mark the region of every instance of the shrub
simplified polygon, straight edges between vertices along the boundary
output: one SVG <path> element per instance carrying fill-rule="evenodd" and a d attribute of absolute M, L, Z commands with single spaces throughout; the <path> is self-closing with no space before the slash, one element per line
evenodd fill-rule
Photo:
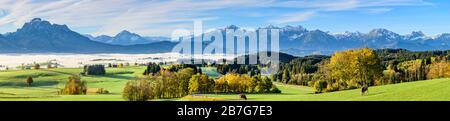
<path fill-rule="evenodd" d="M 320 81 L 316 81 L 313 87 L 314 88 L 314 92 L 316 93 L 320 93 L 325 92 L 327 86 L 327 82 L 323 80 L 318 80 Z"/>
<path fill-rule="evenodd" d="M 63 90 L 62 89 L 62 94 L 75 95 L 86 94 L 86 88 L 87 90 L 86 83 L 85 81 L 81 81 L 79 76 L 70 76 L 68 82 L 67 81 Z"/>
<path fill-rule="evenodd" d="M 339 83 L 327 83 L 326 89 L 325 92 L 329 92 L 338 91 L 339 89 Z"/>
<path fill-rule="evenodd" d="M 273 86 L 274 86 L 272 82 L 268 77 L 264 76 L 262 79 L 262 81 L 260 85 L 261 85 L 263 91 L 259 93 L 269 92 L 270 91 L 269 88 L 272 88 L 273 90 Z"/>
<path fill-rule="evenodd" d="M 27 82 L 28 86 L 32 86 L 30 85 L 34 82 L 33 81 L 32 77 L 28 77 L 26 81 L 26 84 Z"/>
<path fill-rule="evenodd" d="M 38 70 L 39 68 L 40 70 L 40 65 L 39 64 L 35 64 L 34 67 L 34 69 Z"/>

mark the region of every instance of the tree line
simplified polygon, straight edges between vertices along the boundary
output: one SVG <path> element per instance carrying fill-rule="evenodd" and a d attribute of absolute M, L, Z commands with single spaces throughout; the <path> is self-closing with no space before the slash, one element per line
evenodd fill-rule
<path fill-rule="evenodd" d="M 257 65 L 253 65 L 247 64 L 248 65 L 240 64 L 217 64 L 217 72 L 223 75 L 230 73 L 245 74 L 249 74 L 251 76 L 256 75 L 260 73 L 260 70 L 258 66 Z"/>
<path fill-rule="evenodd" d="M 195 65 L 175 64 L 164 68 L 157 64 L 149 64 L 144 74 L 145 76 L 137 80 L 129 80 L 123 90 L 123 99 L 131 101 L 144 101 L 154 99 L 162 99 L 177 98 L 192 94 L 219 93 L 279 93 L 281 92 L 276 86 L 272 84 L 271 80 L 258 74 L 253 76 L 252 77 L 246 74 L 231 73 L 221 77 L 219 79 L 215 80 L 202 73 L 201 69 Z"/>

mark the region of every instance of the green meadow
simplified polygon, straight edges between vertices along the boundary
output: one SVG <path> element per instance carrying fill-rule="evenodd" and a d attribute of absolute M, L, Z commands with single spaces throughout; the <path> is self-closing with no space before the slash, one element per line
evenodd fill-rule
<path fill-rule="evenodd" d="M 134 80 L 142 75 L 145 67 L 126 67 L 124 68 L 106 68 L 106 75 L 100 76 L 82 76 L 81 79 L 87 82 L 87 88 L 103 88 L 109 91 L 109 94 L 66 95 L 58 95 L 58 90 L 64 87 L 65 82 L 67 81 L 69 76 L 80 73 L 83 69 L 79 68 L 63 68 L 51 69 L 29 70 L 20 70 L 0 71 L 0 100 L 3 101 L 123 101 L 122 94 L 122 90 L 128 80 Z M 412 82 L 380 86 L 370 87 L 368 95 L 360 96 L 360 89 L 341 91 L 319 94 L 314 94 L 312 88 L 303 86 L 288 85 L 277 83 L 276 84 L 282 92 L 281 94 L 246 94 L 249 101 L 417 101 L 421 100 L 428 101 L 446 101 L 450 100 L 450 79 L 438 79 Z M 239 101 L 239 94 L 199 94 L 201 95 L 189 96 L 172 100 L 191 101 L 214 100 Z M 204 73 L 212 77 L 216 77 L 220 76 L 214 68 L 203 68 Z M 30 75 L 34 81 L 31 87 L 28 87 L 25 81 Z"/>
<path fill-rule="evenodd" d="M 380 86 L 370 87 L 369 89 L 369 93 L 361 97 L 361 90 L 359 89 L 341 91 L 318 94 L 313 94 L 312 87 L 298 86 L 293 85 L 277 84 L 277 85 L 282 92 L 281 94 L 247 94 L 248 100 L 261 101 L 450 101 L 450 95 L 450 79 L 446 78 L 447 79 L 438 79 L 412 82 L 396 84 Z M 230 95 L 224 94 L 220 95 L 210 94 L 204 96 L 211 98 L 217 98 L 217 100 L 238 100 L 238 95 Z"/>

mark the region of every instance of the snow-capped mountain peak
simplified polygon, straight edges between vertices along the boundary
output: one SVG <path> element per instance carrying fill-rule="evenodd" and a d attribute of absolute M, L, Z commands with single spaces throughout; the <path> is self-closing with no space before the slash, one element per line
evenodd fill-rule
<path fill-rule="evenodd" d="M 444 34 L 440 34 L 432 38 L 433 39 L 449 39 L 450 41 L 450 33 L 442 33 Z"/>
<path fill-rule="evenodd" d="M 18 29 L 18 32 L 22 31 L 27 32 L 34 30 L 43 31 L 50 31 L 59 30 L 66 31 L 70 31 L 70 29 L 65 25 L 52 24 L 48 21 L 46 21 L 40 18 L 34 18 L 29 22 L 24 24 L 22 28 Z"/>
<path fill-rule="evenodd" d="M 300 26 L 292 26 L 288 25 L 286 26 L 282 28 L 281 27 L 282 31 L 296 31 L 303 32 L 308 31 L 308 30 L 299 25 Z"/>
<path fill-rule="evenodd" d="M 273 25 L 269 25 L 260 29 L 279 29 L 281 28 Z"/>
<path fill-rule="evenodd" d="M 421 31 L 413 31 L 411 34 L 405 35 L 405 40 L 419 40 L 426 39 L 427 38 L 423 32 Z"/>
<path fill-rule="evenodd" d="M 392 40 L 394 39 L 398 39 L 402 37 L 398 34 L 393 32 L 386 29 L 378 28 L 379 29 L 374 29 L 368 33 L 368 36 L 376 38 L 383 38 Z"/>

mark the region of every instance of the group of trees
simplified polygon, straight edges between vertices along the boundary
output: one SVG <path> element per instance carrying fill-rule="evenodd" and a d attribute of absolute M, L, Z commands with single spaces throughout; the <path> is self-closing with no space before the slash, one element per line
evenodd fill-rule
<path fill-rule="evenodd" d="M 375 51 L 366 47 L 361 49 L 349 50 L 334 53 L 329 60 L 325 60 L 319 63 L 318 69 L 313 75 L 312 80 L 307 84 L 313 87 L 315 93 L 329 92 L 334 91 L 350 89 L 356 88 L 360 87 L 364 85 L 374 85 L 376 80 L 380 79 L 383 71 L 383 67 L 379 58 Z"/>
<path fill-rule="evenodd" d="M 87 75 L 102 75 L 106 74 L 105 68 L 104 65 L 85 65 L 83 69 L 83 72 L 80 74 Z"/>
<path fill-rule="evenodd" d="M 190 80 L 189 81 L 188 89 L 190 94 L 203 93 L 208 93 L 213 91 L 215 84 L 214 80 L 210 78 L 206 75 L 198 73 L 198 74 L 192 76 Z"/>
<path fill-rule="evenodd" d="M 158 64 L 154 63 L 149 63 L 147 66 L 146 70 L 144 71 L 143 75 L 147 75 L 152 74 L 152 75 L 156 74 L 160 72 L 161 68 Z"/>
<path fill-rule="evenodd" d="M 448 59 L 446 57 L 445 59 L 439 60 L 435 60 L 428 66 L 428 70 L 427 77 L 429 79 L 441 78 L 445 78 L 450 77 L 450 62 L 446 60 Z"/>
<path fill-rule="evenodd" d="M 402 62 L 397 65 L 390 64 L 384 72 L 384 84 L 388 84 L 406 82 L 429 79 L 444 78 L 450 77 L 450 63 L 445 56 L 439 56 L 435 57 L 431 57 L 423 59 L 419 59 Z"/>
<path fill-rule="evenodd" d="M 57 68 L 58 68 L 59 64 L 56 62 L 52 60 L 53 61 L 49 61 L 44 63 L 36 63 L 36 62 L 25 64 L 26 63 L 21 63 L 21 65 L 15 67 L 16 69 L 25 70 L 33 69 L 37 70 L 42 69 L 42 66 L 45 65 L 46 65 L 46 69 Z M 10 68 L 6 66 L 5 68 L 6 70 L 10 69 Z"/>
<path fill-rule="evenodd" d="M 221 77 L 215 81 L 215 90 L 213 90 L 217 93 L 244 93 L 242 92 L 251 93 L 281 93 L 281 91 L 277 88 L 276 87 L 268 77 L 259 75 L 256 75 L 252 77 L 246 74 L 240 74 L 230 73 Z"/>
<path fill-rule="evenodd" d="M 393 80 L 394 82 L 392 83 L 399 83 L 395 81 L 407 82 L 421 80 L 425 80 L 426 78 L 426 67 L 429 62 L 427 62 L 427 59 L 415 59 L 417 60 L 412 60 L 399 63 L 396 67 L 398 67 L 393 71 L 400 72 L 401 76 L 401 78 L 397 78 L 397 80 Z"/>
<path fill-rule="evenodd" d="M 375 81 L 379 79 L 382 75 L 383 68 L 379 59 L 375 51 L 371 49 L 367 48 L 360 49 L 350 50 L 340 52 L 336 52 L 330 59 L 330 62 L 326 65 L 325 65 L 324 69 L 330 69 L 331 71 L 331 78 L 323 78 L 323 80 L 327 80 L 326 83 L 327 85 L 325 91 L 335 91 L 339 90 L 356 88 L 365 85 L 374 85 Z M 321 81 L 316 83 L 322 83 Z M 323 73 L 326 74 L 330 74 L 330 73 Z"/>
<path fill-rule="evenodd" d="M 314 73 L 317 72 L 321 62 L 326 59 L 330 59 L 329 58 L 328 56 L 314 55 L 313 56 L 309 56 L 301 57 L 294 59 L 287 63 L 281 63 L 278 72 L 273 75 L 273 78 L 283 83 L 289 84 L 302 85 L 307 86 L 309 81 L 315 80 L 314 79 Z"/>
<path fill-rule="evenodd" d="M 178 72 L 180 70 L 187 68 L 189 68 L 193 69 L 194 73 L 202 73 L 200 68 L 196 65 L 188 64 L 179 64 L 169 65 L 168 67 L 162 68 L 161 65 L 163 64 L 152 63 L 148 63 L 147 66 L 146 70 L 144 71 L 143 75 L 154 75 L 160 73 L 161 70 L 166 70 L 172 72 Z"/>
<path fill-rule="evenodd" d="M 175 65 L 171 65 L 166 68 L 166 70 L 173 72 L 177 72 L 182 69 L 189 68 L 193 69 L 194 73 L 202 73 L 202 70 L 199 68 L 203 66 L 203 64 L 195 64 L 197 65 L 191 64 L 173 64 Z"/>
<path fill-rule="evenodd" d="M 143 80 L 133 81 L 128 81 L 123 91 L 123 98 L 129 101 L 146 101 L 150 99 L 154 99 L 154 97 L 152 94 L 149 80 L 141 79 Z"/>
<path fill-rule="evenodd" d="M 229 73 L 246 74 L 250 75 L 251 76 L 256 75 L 260 73 L 260 70 L 258 66 L 256 65 L 252 65 L 246 64 L 248 65 L 242 64 L 217 64 L 217 72 L 224 75 Z"/>
<path fill-rule="evenodd" d="M 183 97 L 189 94 L 210 93 L 216 92 L 217 93 L 241 93 L 245 92 L 250 93 L 280 93 L 281 91 L 276 88 L 268 77 L 261 77 L 259 74 L 252 77 L 246 74 L 228 74 L 215 81 L 215 80 L 202 73 L 197 66 L 181 64 L 179 65 L 174 65 L 164 68 L 157 64 L 149 64 L 145 72 L 148 72 L 145 77 L 138 80 L 129 81 L 126 85 L 123 91 L 123 98 L 130 101 L 141 101 L 155 99 L 163 99 Z"/>
<path fill-rule="evenodd" d="M 132 66 L 138 66 L 140 65 L 136 62 L 135 62 L 132 64 L 128 63 L 130 62 L 126 62 L 124 63 L 108 63 L 106 66 L 110 68 L 120 68 Z"/>
<path fill-rule="evenodd" d="M 437 50 L 435 51 L 421 51 L 415 52 L 403 49 L 378 49 L 380 50 L 376 50 L 376 52 L 381 60 L 382 65 L 385 67 L 389 66 L 390 65 L 396 65 L 402 62 L 419 59 L 428 59 L 428 60 L 435 57 L 439 57 L 443 59 L 449 60 L 450 58 L 450 50 L 442 51 Z"/>
<path fill-rule="evenodd" d="M 134 101 L 141 101 L 153 99 L 159 99 L 176 98 L 185 96 L 189 94 L 193 90 L 190 86 L 192 82 L 190 81 L 196 80 L 196 75 L 201 75 L 200 73 L 196 74 L 193 68 L 185 68 L 175 72 L 167 70 L 161 70 L 158 72 L 152 73 L 143 78 L 139 80 L 132 80 L 127 83 L 123 91 L 123 98 L 127 100 Z M 198 81 L 200 82 L 199 86 L 203 86 L 202 81 Z M 203 89 L 203 87 L 195 87 L 198 89 Z M 210 78 L 206 76 L 207 80 Z"/>

